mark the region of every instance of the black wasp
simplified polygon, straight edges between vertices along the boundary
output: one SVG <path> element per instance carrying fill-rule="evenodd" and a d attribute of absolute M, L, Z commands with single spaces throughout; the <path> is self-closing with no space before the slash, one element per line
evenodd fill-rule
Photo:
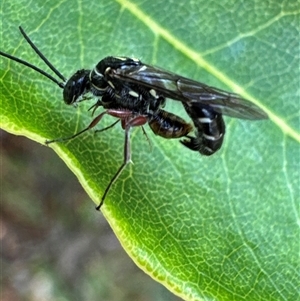
<path fill-rule="evenodd" d="M 183 145 L 192 150 L 208 156 L 213 154 L 221 147 L 225 132 L 225 126 L 222 114 L 233 117 L 253 120 L 266 119 L 267 115 L 257 106 L 235 94 L 224 91 L 141 62 L 140 60 L 126 57 L 116 57 L 110 56 L 103 59 L 97 64 L 93 70 L 80 69 L 67 80 L 46 58 L 33 43 L 20 26 L 19 28 L 23 36 L 38 55 L 47 65 L 62 81 L 62 83 L 41 69 L 23 60 L 0 51 L 0 55 L 15 61 L 33 69 L 54 82 L 63 90 L 63 96 L 65 103 L 74 105 L 83 100 L 89 99 L 88 93 L 98 99 L 92 107 L 94 113 L 98 107 L 103 107 L 105 110 L 95 117 L 85 129 L 69 137 L 51 140 L 47 140 L 46 144 L 72 139 L 95 126 L 102 118 L 106 114 L 116 117 L 118 120 L 110 126 L 101 130 L 105 130 L 113 126 L 120 121 L 125 132 L 124 155 L 124 161 L 108 185 L 97 208 L 101 207 L 112 185 L 117 179 L 131 158 L 130 147 L 130 128 L 137 126 L 144 126 L 147 122 L 154 133 L 164 138 L 185 138 L 180 141 Z M 167 98 L 180 101 L 193 122 L 194 127 L 178 116 L 162 109 Z M 189 135 L 195 127 L 195 136 Z"/>

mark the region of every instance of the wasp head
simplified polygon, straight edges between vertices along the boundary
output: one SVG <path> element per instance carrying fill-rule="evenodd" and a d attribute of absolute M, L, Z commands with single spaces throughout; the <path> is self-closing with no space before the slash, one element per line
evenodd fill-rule
<path fill-rule="evenodd" d="M 75 104 L 80 101 L 83 96 L 90 91 L 90 83 L 89 78 L 90 70 L 81 69 L 83 70 L 78 70 L 66 83 L 63 89 L 63 98 L 65 103 L 68 104 Z"/>

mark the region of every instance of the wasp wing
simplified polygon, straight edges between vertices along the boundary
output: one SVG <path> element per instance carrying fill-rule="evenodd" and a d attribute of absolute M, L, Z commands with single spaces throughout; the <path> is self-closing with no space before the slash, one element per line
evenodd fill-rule
<path fill-rule="evenodd" d="M 184 102 L 192 106 L 209 106 L 218 113 L 242 119 L 265 119 L 269 117 L 258 107 L 251 102 L 234 93 L 230 93 L 220 89 L 209 86 L 200 82 L 195 81 L 167 71 L 160 68 L 145 64 L 139 64 L 141 65 L 124 67 L 112 70 L 111 76 L 122 80 L 151 88 L 160 93 L 165 97 Z"/>

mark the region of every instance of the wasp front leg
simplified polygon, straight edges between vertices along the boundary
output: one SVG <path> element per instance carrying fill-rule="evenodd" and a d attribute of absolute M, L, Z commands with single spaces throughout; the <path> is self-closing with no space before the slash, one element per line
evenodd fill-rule
<path fill-rule="evenodd" d="M 79 132 L 75 133 L 75 134 L 68 137 L 64 137 L 51 140 L 47 140 L 46 139 L 45 144 L 48 145 L 52 143 L 61 142 L 65 142 L 73 139 L 96 126 L 101 120 L 105 114 L 109 114 L 108 111 L 108 110 L 101 113 L 93 119 L 91 123 L 85 128 Z M 106 129 L 109 128 L 108 126 Z"/>

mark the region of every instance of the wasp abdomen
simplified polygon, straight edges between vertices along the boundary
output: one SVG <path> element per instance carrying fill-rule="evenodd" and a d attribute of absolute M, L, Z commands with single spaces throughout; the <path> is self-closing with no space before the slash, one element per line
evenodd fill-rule
<path fill-rule="evenodd" d="M 193 128 L 191 124 L 187 123 L 185 120 L 174 114 L 163 110 L 160 110 L 150 117 L 149 124 L 150 127 L 155 134 L 165 138 L 180 138 L 184 136 L 187 136 L 189 132 L 191 132 Z"/>
<path fill-rule="evenodd" d="M 180 142 L 190 149 L 195 151 L 199 151 L 201 154 L 209 156 L 213 154 L 221 148 L 223 141 L 225 133 L 225 124 L 221 114 L 216 112 L 208 107 L 197 105 L 193 103 L 189 103 L 184 105 L 187 112 L 192 119 L 197 131 L 196 132 L 196 137 L 192 137 L 188 136 L 188 138 Z"/>

